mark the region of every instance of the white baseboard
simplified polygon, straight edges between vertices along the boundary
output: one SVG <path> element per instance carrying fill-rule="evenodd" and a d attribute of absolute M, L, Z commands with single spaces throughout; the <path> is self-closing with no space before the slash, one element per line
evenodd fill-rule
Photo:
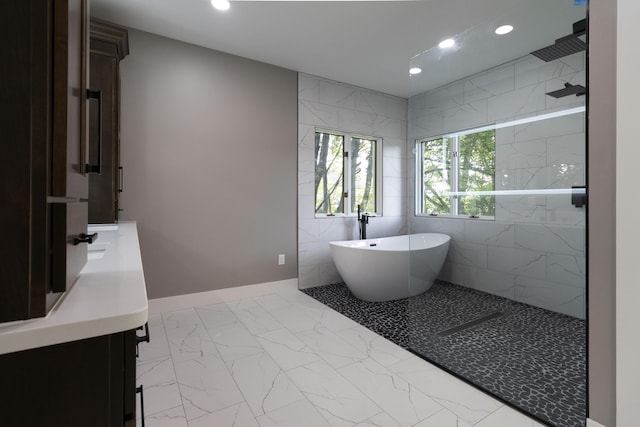
<path fill-rule="evenodd" d="M 249 298 L 281 291 L 289 291 L 298 289 L 298 278 L 270 282 L 208 291 L 148 300 L 149 315 L 159 314 L 194 307 L 215 304 L 245 298 Z"/>
<path fill-rule="evenodd" d="M 586 427 L 606 427 L 606 426 L 590 419 L 587 419 L 586 422 Z"/>

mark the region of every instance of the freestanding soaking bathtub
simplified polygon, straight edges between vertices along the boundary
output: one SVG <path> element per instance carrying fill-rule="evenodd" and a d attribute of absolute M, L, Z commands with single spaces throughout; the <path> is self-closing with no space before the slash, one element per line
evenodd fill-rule
<path fill-rule="evenodd" d="M 404 298 L 421 294 L 429 289 L 440 272 L 448 251 L 450 239 L 449 235 L 434 233 L 417 234 L 362 240 L 340 241 L 329 242 L 331 253 L 338 271 L 349 289 L 357 298 L 367 301 L 386 301 Z"/>

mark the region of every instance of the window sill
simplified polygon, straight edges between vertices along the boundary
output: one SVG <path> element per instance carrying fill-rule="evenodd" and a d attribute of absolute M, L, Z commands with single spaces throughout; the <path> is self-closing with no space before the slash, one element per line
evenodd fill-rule
<path fill-rule="evenodd" d="M 473 217 L 465 215 L 437 215 L 421 214 L 419 213 L 414 215 L 417 217 L 428 218 L 442 218 L 449 219 L 468 220 L 491 221 L 495 221 L 495 216 L 487 216 Z"/>

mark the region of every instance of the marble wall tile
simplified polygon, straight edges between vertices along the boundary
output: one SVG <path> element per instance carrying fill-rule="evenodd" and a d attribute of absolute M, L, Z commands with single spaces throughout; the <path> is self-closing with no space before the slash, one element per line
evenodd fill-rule
<path fill-rule="evenodd" d="M 319 102 L 320 84 L 320 80 L 303 74 L 298 74 L 298 98 L 304 100 Z"/>
<path fill-rule="evenodd" d="M 465 220 L 449 218 L 425 217 L 425 232 L 430 232 L 446 234 L 450 236 L 454 240 L 464 240 L 464 224 Z"/>
<path fill-rule="evenodd" d="M 462 282 L 453 282 L 485 292 L 506 298 L 513 299 L 515 295 L 515 275 L 511 273 L 478 268 L 471 266 L 460 266 L 463 276 Z"/>
<path fill-rule="evenodd" d="M 489 101 L 485 99 L 454 107 L 449 109 L 443 110 L 444 120 L 443 124 L 445 132 L 464 130 L 472 127 L 486 124 L 489 120 L 489 111 L 490 99 Z"/>
<path fill-rule="evenodd" d="M 432 112 L 409 120 L 409 140 L 412 141 L 419 139 L 431 137 L 436 137 L 442 135 L 445 131 L 444 112 Z"/>
<path fill-rule="evenodd" d="M 516 276 L 515 300 L 543 308 L 570 315 L 581 319 L 585 319 L 585 306 L 584 308 L 585 296 L 584 289 L 552 282 L 524 277 Z"/>
<path fill-rule="evenodd" d="M 289 370 L 288 374 L 299 388 L 331 425 L 338 426 L 353 425 L 366 420 L 382 411 L 381 409 L 352 384 L 325 362 L 318 362 Z"/>
<path fill-rule="evenodd" d="M 499 403 L 485 394 L 471 387 L 463 387 L 462 381 L 443 371 L 414 357 L 389 366 L 389 370 L 396 374 L 438 403 L 453 412 L 461 419 L 472 425 L 478 422 L 501 407 Z"/>
<path fill-rule="evenodd" d="M 464 221 L 464 240 L 471 243 L 485 244 L 489 245 L 511 247 L 515 247 L 515 225 L 511 223 L 506 223 L 487 221 Z"/>
<path fill-rule="evenodd" d="M 354 108 L 360 111 L 373 113 L 373 114 L 385 116 L 389 116 L 389 97 L 376 93 L 368 91 L 359 90 L 356 91 L 355 106 Z"/>
<path fill-rule="evenodd" d="M 289 377 L 273 360 L 268 354 L 262 352 L 257 354 L 236 360 L 229 365 L 231 374 L 243 395 L 254 416 L 258 416 L 305 398 Z"/>
<path fill-rule="evenodd" d="M 585 136 L 583 133 L 577 133 L 547 139 L 547 165 L 551 166 L 563 164 L 584 164 L 586 147 Z"/>
<path fill-rule="evenodd" d="M 337 370 L 374 402 L 403 426 L 412 426 L 441 410 L 442 406 L 401 378 L 384 367 L 369 359 L 352 364 Z"/>
<path fill-rule="evenodd" d="M 541 140 L 534 140 L 521 143 L 501 144 L 496 146 L 495 163 L 496 169 L 517 169 L 543 167 L 547 165 L 547 141 L 543 139 Z"/>
<path fill-rule="evenodd" d="M 328 105 L 352 109 L 356 109 L 356 101 L 358 94 L 358 90 L 351 86 L 323 79 L 319 81 L 319 102 Z"/>
<path fill-rule="evenodd" d="M 585 227 L 586 223 L 586 208 L 584 207 L 578 208 L 570 204 L 568 195 L 559 195 L 555 196 L 546 196 L 546 223 L 558 225 L 580 226 Z"/>
<path fill-rule="evenodd" d="M 483 268 L 487 268 L 487 246 L 485 245 L 467 242 L 463 240 L 454 240 L 450 242 L 447 258 L 448 262 L 461 265 L 468 265 Z"/>
<path fill-rule="evenodd" d="M 484 123 L 499 121 L 518 116 L 537 112 L 545 109 L 545 89 L 546 85 L 542 83 L 521 88 L 492 97 L 488 99 L 487 121 Z"/>
<path fill-rule="evenodd" d="M 530 277 L 542 279 L 546 278 L 546 255 L 541 252 L 519 249 L 495 247 L 488 246 L 488 268 L 492 270 L 515 274 Z"/>
<path fill-rule="evenodd" d="M 458 82 L 443 87 L 432 90 L 425 94 L 423 107 L 427 112 L 432 111 L 441 111 L 457 107 L 464 104 L 464 82 Z"/>
<path fill-rule="evenodd" d="M 585 248 L 585 231 L 583 227 L 573 227 L 546 225 L 522 224 L 515 225 L 515 243 L 517 248 L 527 249 L 533 251 L 545 252 L 570 255 L 583 255 Z"/>
<path fill-rule="evenodd" d="M 388 97 L 387 100 L 388 104 L 388 108 L 387 117 L 394 119 L 407 120 L 407 116 L 408 100 L 400 98 Z"/>
<path fill-rule="evenodd" d="M 545 62 L 531 55 L 529 55 L 522 59 L 515 62 L 515 87 L 519 88 L 539 83 L 577 73 L 585 69 L 585 53 L 581 52 L 550 62 Z"/>
<path fill-rule="evenodd" d="M 514 81 L 515 77 L 514 68 L 514 64 L 507 64 L 483 73 L 479 73 L 464 81 L 464 103 L 468 103 L 479 100 L 488 98 L 515 90 Z"/>
<path fill-rule="evenodd" d="M 376 136 L 372 131 L 377 118 L 376 114 L 372 113 L 359 111 L 348 108 L 338 108 L 338 120 L 336 128 L 347 132 L 354 132 L 362 134 L 368 134 L 365 136 Z"/>
<path fill-rule="evenodd" d="M 547 254 L 547 280 L 558 283 L 566 284 L 584 289 L 586 286 L 586 277 L 587 273 L 586 266 L 586 258 L 583 256 L 575 256 L 555 254 Z"/>
<path fill-rule="evenodd" d="M 190 420 L 207 415 L 226 407 L 241 403 L 244 399 L 235 382 L 221 359 L 217 357 L 204 357 L 174 364 L 187 419 Z"/>
<path fill-rule="evenodd" d="M 510 196 L 496 196 L 496 208 L 495 219 L 498 221 L 520 223 L 524 222 L 529 223 L 544 223 L 546 218 L 546 198 L 543 196 L 530 195 L 520 196 Z"/>
<path fill-rule="evenodd" d="M 514 127 L 514 138 L 515 142 L 522 142 L 579 133 L 583 133 L 585 128 L 585 117 L 584 113 L 577 113 L 575 114 L 544 120 L 518 125 Z"/>
<path fill-rule="evenodd" d="M 314 102 L 310 101 L 300 100 L 298 110 L 298 119 L 299 123 L 315 125 L 316 126 L 331 129 L 338 129 L 338 107 Z"/>

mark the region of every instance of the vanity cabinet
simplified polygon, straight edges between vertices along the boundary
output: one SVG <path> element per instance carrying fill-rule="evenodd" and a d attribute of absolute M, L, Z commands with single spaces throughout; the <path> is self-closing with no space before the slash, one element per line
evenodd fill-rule
<path fill-rule="evenodd" d="M 89 223 L 114 223 L 118 221 L 119 205 L 119 196 L 123 189 L 123 181 L 124 171 L 120 164 L 120 84 L 119 63 L 129 54 L 128 31 L 124 28 L 92 19 L 90 25 L 90 63 L 91 89 L 101 94 L 101 106 L 91 101 L 89 125 L 90 139 L 101 143 L 91 144 L 89 155 L 90 161 L 101 164 L 100 174 L 91 174 L 89 180 Z"/>
<path fill-rule="evenodd" d="M 88 188 L 87 165 L 87 105 L 86 90 L 88 86 L 88 0 L 21 0 L 3 2 L 0 11 L 0 36 L 2 40 L 2 64 L 0 68 L 0 123 L 3 158 L 0 170 L 0 194 L 3 204 L 0 214 L 3 235 L 0 241 L 1 266 L 0 270 L 0 322 L 44 316 L 75 280 L 87 259 L 87 243 L 77 244 L 76 238 L 86 232 Z"/>
<path fill-rule="evenodd" d="M 122 332 L 12 353 L 0 355 L 0 372 L 4 372 L 0 391 L 0 408 L 2 412 L 2 424 L 8 426 L 87 427 L 119 427 L 136 425 L 135 364 L 135 330 Z"/>

